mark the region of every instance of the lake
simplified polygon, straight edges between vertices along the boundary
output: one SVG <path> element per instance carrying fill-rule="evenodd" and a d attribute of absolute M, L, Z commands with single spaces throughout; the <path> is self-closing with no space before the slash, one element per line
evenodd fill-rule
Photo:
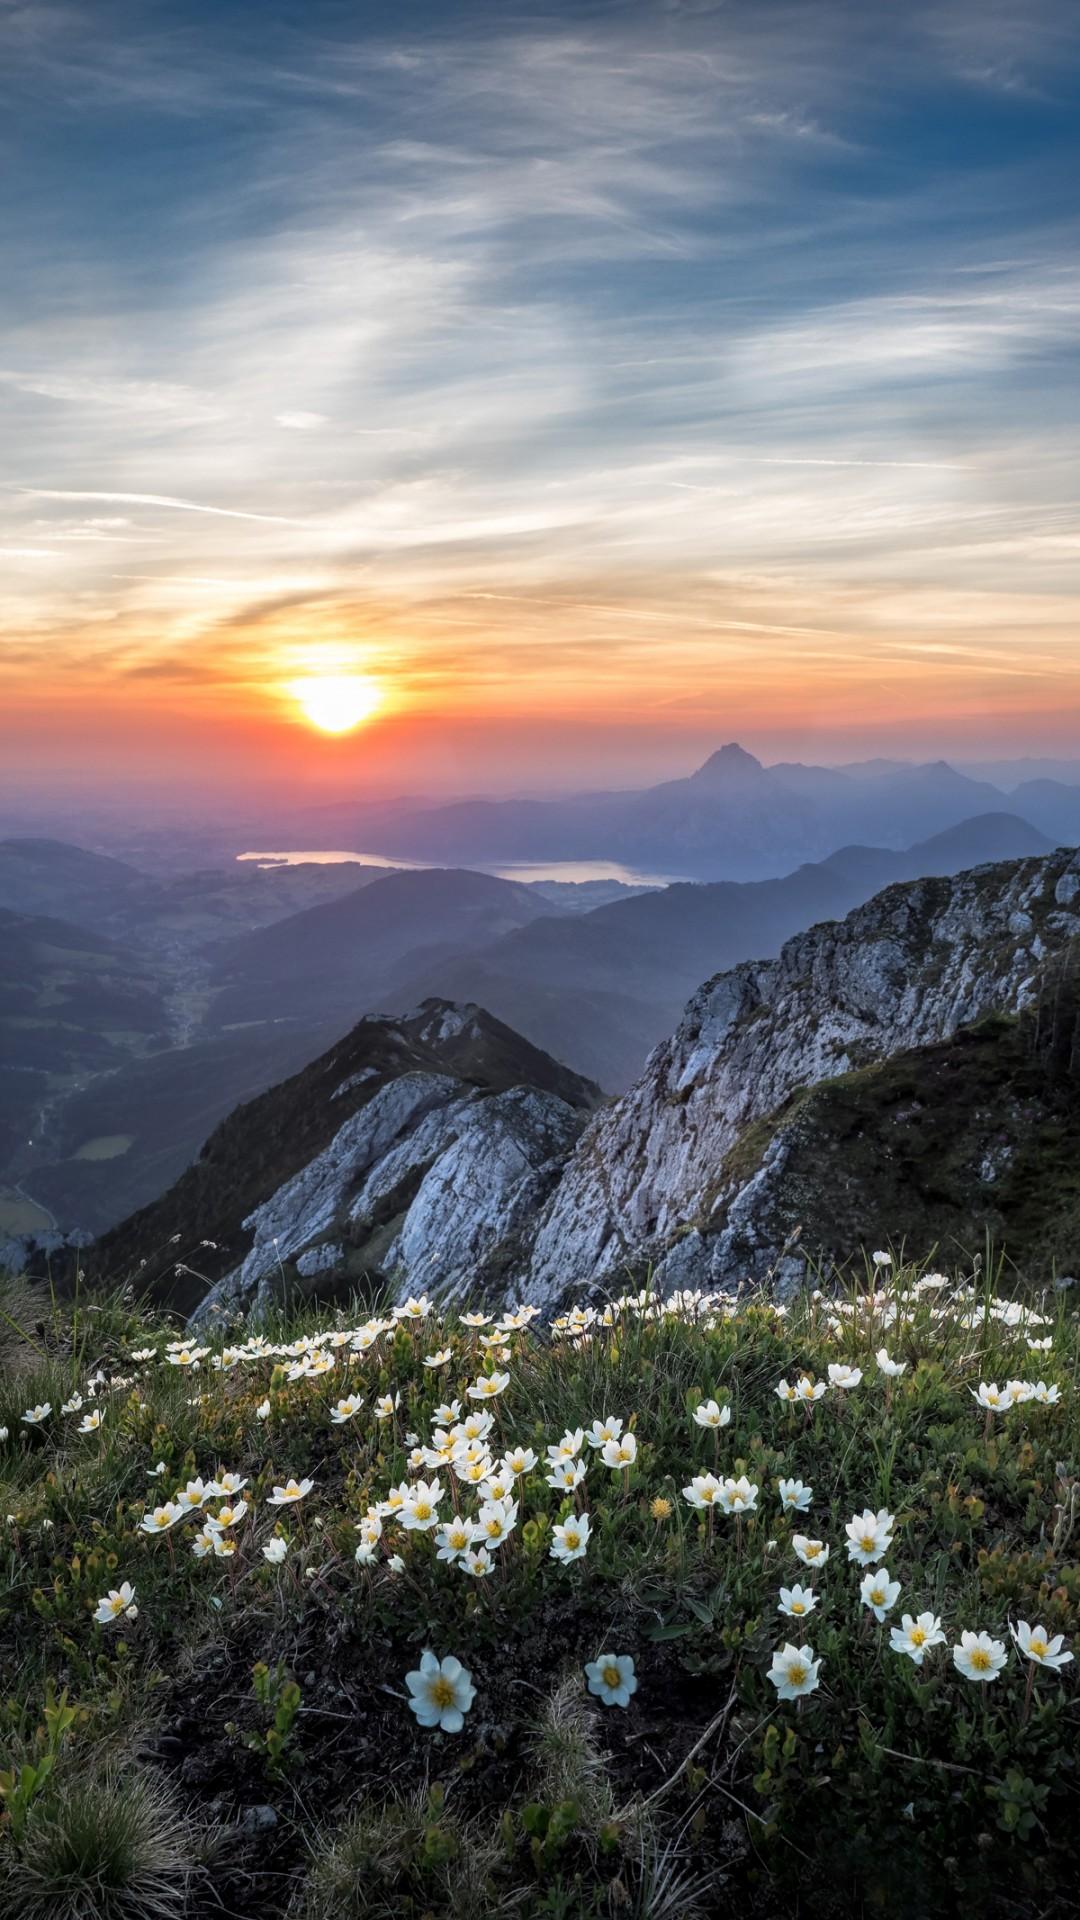
<path fill-rule="evenodd" d="M 663 887 L 679 876 L 643 872 L 616 862 L 597 860 L 574 860 L 497 865 L 472 862 L 451 863 L 507 880 L 521 883 L 556 882 L 579 884 L 598 881 L 615 882 L 629 886 Z M 238 854 L 237 860 L 255 862 L 266 868 L 283 865 L 352 863 L 389 869 L 418 871 L 435 868 L 446 870 L 449 863 L 393 858 L 371 853 L 339 850 L 250 851 Z"/>

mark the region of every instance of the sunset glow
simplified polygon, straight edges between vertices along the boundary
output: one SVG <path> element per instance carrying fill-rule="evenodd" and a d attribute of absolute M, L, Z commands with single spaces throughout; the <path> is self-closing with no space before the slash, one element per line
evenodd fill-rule
<path fill-rule="evenodd" d="M 382 692 L 375 683 L 361 676 L 335 675 L 301 679 L 291 683 L 289 691 L 312 726 L 325 733 L 340 734 L 352 731 L 374 715 L 382 704 Z"/>
<path fill-rule="evenodd" d="M 235 8 L 160 14 L 114 0 L 106 44 L 89 8 L 0 12 L 0 61 L 25 184 L 0 210 L 9 304 L 0 328 L 0 781 L 102 762 L 118 778 L 147 763 L 171 779 L 212 750 L 241 777 L 341 778 L 348 746 L 398 792 L 614 781 L 681 770 L 718 738 L 736 736 L 777 759 L 1063 753 L 1080 729 L 1080 546 L 1077 535 L 1080 285 L 1069 196 L 1080 136 L 1069 107 L 1080 51 L 1067 8 L 1041 0 L 1018 39 L 995 8 L 881 9 L 872 33 L 854 0 L 779 9 L 748 4 L 490 9 L 264 8 L 255 45 Z M 43 116 L 30 103 L 52 94 L 64 113 Z"/>

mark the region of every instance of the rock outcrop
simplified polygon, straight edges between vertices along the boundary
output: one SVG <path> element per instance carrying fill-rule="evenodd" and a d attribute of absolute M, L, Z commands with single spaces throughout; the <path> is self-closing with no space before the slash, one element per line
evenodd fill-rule
<path fill-rule="evenodd" d="M 892 886 L 838 923 L 823 923 L 789 941 L 774 961 L 744 964 L 707 982 L 691 1000 L 673 1037 L 655 1049 L 636 1085 L 599 1114 L 580 1140 L 537 1229 L 525 1291 L 530 1299 L 547 1303 L 569 1288 L 611 1279 L 649 1264 L 660 1284 L 724 1285 L 782 1262 L 780 1277 L 793 1282 L 802 1271 L 802 1256 L 782 1251 L 797 1218 L 784 1222 L 762 1202 L 786 1148 L 778 1133 L 740 1188 L 722 1177 L 726 1159 L 745 1129 L 775 1112 L 794 1092 L 910 1048 L 937 1042 L 992 1011 L 1017 1012 L 1030 1002 L 1043 962 L 1080 935 L 1080 853 L 1061 850 L 1047 857 L 978 867 L 951 879 L 932 879 Z"/>

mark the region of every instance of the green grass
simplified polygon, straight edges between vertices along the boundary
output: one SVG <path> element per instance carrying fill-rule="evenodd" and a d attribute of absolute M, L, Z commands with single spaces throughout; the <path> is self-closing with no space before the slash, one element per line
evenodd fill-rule
<path fill-rule="evenodd" d="M 1008 1630 L 1020 1618 L 1075 1640 L 1080 1612 L 1080 1329 L 1066 1293 L 1035 1300 L 1046 1326 L 1010 1326 L 981 1271 L 940 1290 L 900 1266 L 874 1301 L 868 1279 L 840 1302 L 805 1297 L 786 1313 L 763 1298 L 674 1311 L 623 1302 L 580 1341 L 534 1326 L 508 1333 L 507 1390 L 492 1401 L 494 1450 L 532 1446 L 540 1462 L 517 1481 L 518 1523 L 483 1580 L 437 1560 L 434 1538 L 385 1519 L 373 1566 L 356 1565 L 357 1524 L 410 1470 L 408 1434 L 428 1440 L 437 1403 L 458 1397 L 485 1364 L 476 1333 L 452 1315 L 385 1327 L 367 1353 L 345 1361 L 368 1306 L 265 1327 L 271 1347 L 307 1337 L 336 1361 L 328 1375 L 287 1381 L 290 1356 L 247 1349 L 220 1372 L 210 1362 L 247 1329 L 223 1329 L 196 1370 L 166 1363 L 170 1327 L 115 1295 L 59 1304 L 15 1289 L 0 1295 L 0 1509 L 0 1764 L 17 1783 L 50 1747 L 46 1703 L 63 1689 L 76 1714 L 25 1814 L 0 1816 L 0 1911 L 90 1920 L 161 1914 L 161 1834 L 181 1834 L 196 1901 L 218 1898 L 230 1913 L 307 1920 L 365 1915 L 707 1915 L 729 1897 L 783 1915 L 808 1898 L 819 1913 L 949 1914 L 974 1901 L 982 1914 L 1032 1916 L 1068 1911 L 1079 1721 L 1075 1664 L 1029 1677 Z M 903 1587 L 896 1612 L 940 1614 L 948 1642 L 916 1669 L 862 1605 L 844 1523 L 867 1505 L 896 1517 L 886 1562 Z M 551 1557 L 552 1530 L 574 1502 L 545 1483 L 544 1446 L 608 1414 L 623 1418 L 639 1446 L 628 1478 L 586 1448 L 587 1557 L 566 1567 Z M 195 1519 L 156 1539 L 138 1530 L 142 1513 L 194 1477 L 225 1468 L 247 1477 L 234 1557 L 194 1557 Z M 408 1709 L 405 1678 L 426 1646 L 467 1666 L 477 1695 L 458 1735 L 423 1730 Z M 759 1487 L 757 1511 L 709 1526 L 681 1489 L 714 1466 Z M 991 1686 L 973 1686 L 955 1670 L 949 1649 L 966 1628 L 985 1629 L 1009 1647 L 1009 1665 Z M 586 1690 L 583 1666 L 604 1651 L 633 1654 L 639 1685 L 626 1710 L 602 1708 Z M 781 1703 L 767 1677 L 774 1650 L 808 1640 L 823 1666 L 817 1692 Z M 852 1393 L 830 1390 L 809 1416 L 777 1399 L 780 1376 L 824 1376 L 834 1360 L 864 1369 Z M 1057 1384 L 1060 1404 L 1026 1403 L 987 1422 L 969 1388 L 1014 1377 Z M 96 1603 L 125 1579 L 135 1585 L 138 1619 L 98 1627 Z M 799 1623 L 777 1613 L 778 1589 L 812 1582 L 820 1604 Z M 776 1482 L 797 1476 L 814 1488 L 809 1515 L 783 1515 Z M 829 1564 L 811 1575 L 791 1548 L 797 1530 L 829 1542 Z M 316 1483 L 300 1505 L 277 1510 L 268 1497 L 291 1474 Z M 703 1396 L 732 1409 L 716 1437 L 691 1418 Z M 444 1515 L 479 1503 L 443 1469 Z M 334 1426 L 329 1409 L 347 1391 L 364 1397 L 357 1419 Z M 872 1359 L 883 1342 L 907 1370 L 890 1382 Z M 290 1543 L 283 1566 L 268 1565 L 261 1550 L 276 1533 Z M 130 1802 L 143 1824 L 125 1836 L 114 1809 Z M 395 1418 L 376 1422 L 375 1400 L 400 1392 Z M 40 1429 L 20 1419 L 39 1400 L 55 1409 Z M 99 1432 L 76 1432 L 90 1406 L 106 1408 Z M 446 1347 L 450 1362 L 431 1372 L 423 1356 Z"/>

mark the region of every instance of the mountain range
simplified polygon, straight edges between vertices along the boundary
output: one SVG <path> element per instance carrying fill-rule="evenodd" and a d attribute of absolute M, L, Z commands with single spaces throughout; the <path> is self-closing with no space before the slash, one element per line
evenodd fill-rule
<path fill-rule="evenodd" d="M 1045 778 L 1021 782 L 1011 792 L 956 770 L 944 760 L 920 765 L 887 762 L 837 769 L 788 762 L 766 766 L 735 742 L 713 753 L 692 775 L 641 790 L 591 793 L 555 799 L 466 800 L 439 806 L 401 802 L 362 806 L 340 804 L 311 815 L 315 832 L 335 835 L 333 844 L 375 848 L 390 856 L 467 866 L 506 862 L 603 859 L 687 879 L 757 879 L 781 875 L 803 861 L 816 861 L 853 840 L 899 850 L 979 814 L 1005 812 L 1025 819 L 1056 844 L 1080 841 L 1080 786 Z"/>
<path fill-rule="evenodd" d="M 149 874 L 108 854 L 41 839 L 0 841 L 0 901 L 6 915 L 53 922 L 51 939 L 0 934 L 6 1006 L 0 1040 L 0 1229 L 55 1220 L 64 1229 L 101 1232 L 168 1189 L 231 1109 L 297 1072 L 343 1037 L 364 1013 L 402 1014 L 431 997 L 481 1006 L 538 1048 L 613 1094 L 628 1089 L 702 980 L 741 961 L 774 959 L 787 938 L 818 921 L 836 919 L 898 878 L 954 873 L 985 860 L 1046 853 L 1054 839 L 1015 811 L 1016 798 L 943 766 L 769 767 L 729 745 L 686 779 L 636 793 L 595 797 L 597 831 L 635 819 L 667 849 L 657 868 L 671 871 L 694 836 L 723 827 L 733 868 L 748 849 L 843 820 L 849 836 L 779 876 L 631 887 L 614 881 L 509 880 L 459 867 L 388 871 L 384 865 L 306 861 Z M 1025 789 L 1055 818 L 1080 805 L 1080 788 L 1038 780 Z M 894 844 L 898 818 L 931 822 L 935 830 L 902 850 Z M 520 803 L 533 821 L 558 804 L 581 822 L 586 801 Z M 852 821 L 889 824 L 881 845 L 851 839 Z M 989 796 L 997 807 L 944 826 L 957 807 Z M 454 809 L 412 808 L 412 820 L 444 820 Z M 508 827 L 517 802 L 489 803 Z"/>

